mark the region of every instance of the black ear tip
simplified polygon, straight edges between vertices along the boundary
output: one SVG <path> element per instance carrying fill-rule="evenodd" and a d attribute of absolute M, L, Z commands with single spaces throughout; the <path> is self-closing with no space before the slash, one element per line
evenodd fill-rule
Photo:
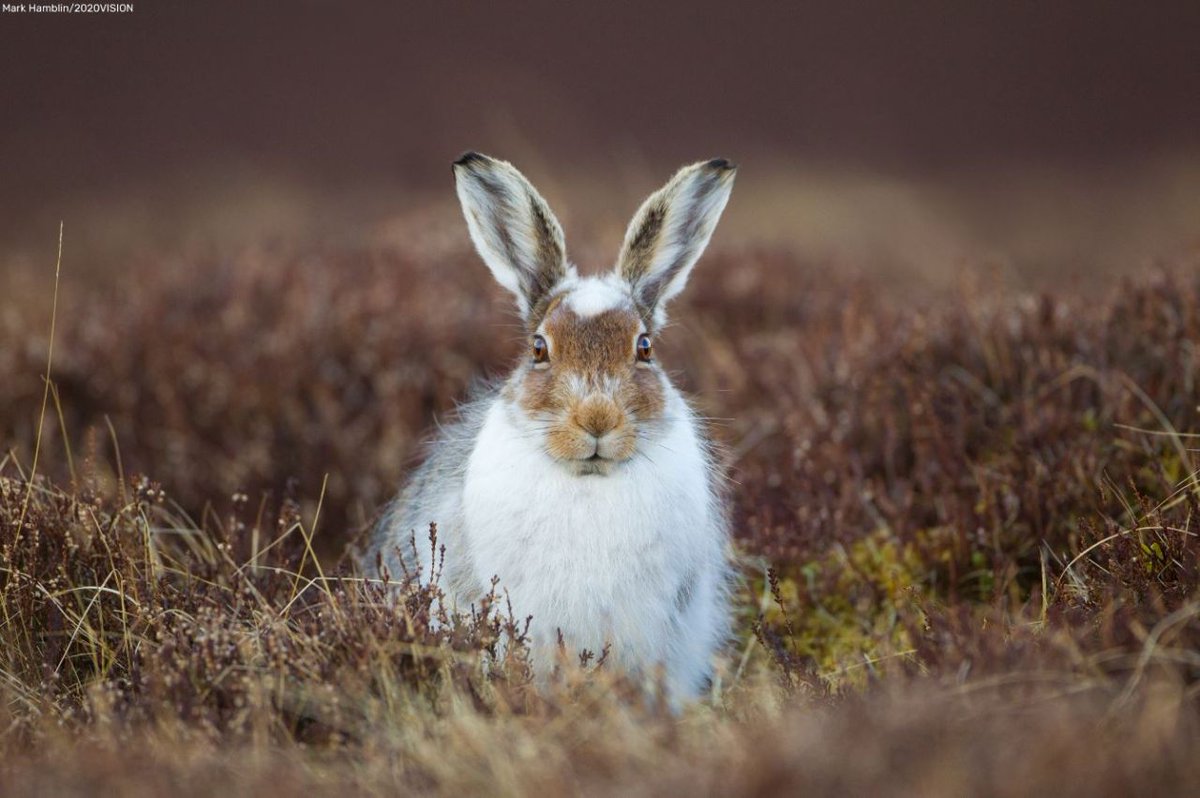
<path fill-rule="evenodd" d="M 735 163 L 723 158 L 710 159 L 705 165 L 714 171 L 723 172 L 735 171 L 737 167 Z"/>
<path fill-rule="evenodd" d="M 474 151 L 465 151 L 458 159 L 453 162 L 453 167 L 465 166 L 469 166 L 488 161 L 488 157 Z"/>

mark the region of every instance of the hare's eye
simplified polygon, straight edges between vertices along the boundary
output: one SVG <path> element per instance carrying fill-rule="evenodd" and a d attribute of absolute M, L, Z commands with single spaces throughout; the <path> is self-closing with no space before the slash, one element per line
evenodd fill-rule
<path fill-rule="evenodd" d="M 543 336 L 539 335 L 535 335 L 533 339 L 532 349 L 533 359 L 535 363 L 543 363 L 548 361 L 548 346 Z"/>
<path fill-rule="evenodd" d="M 643 334 L 637 338 L 636 348 L 638 360 L 642 362 L 650 362 L 652 354 L 652 345 L 649 335 Z"/>

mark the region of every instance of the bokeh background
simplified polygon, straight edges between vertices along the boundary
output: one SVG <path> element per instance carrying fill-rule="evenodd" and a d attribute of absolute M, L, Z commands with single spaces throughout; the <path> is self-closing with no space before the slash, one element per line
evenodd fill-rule
<path fill-rule="evenodd" d="M 583 3 L 135 2 L 132 15 L 0 14 L 0 731 L 0 795 L 681 794 L 1060 796 L 1200 795 L 1200 188 L 1200 3 L 1014 3 Z M 730 206 L 655 352 L 710 424 L 728 469 L 736 576 L 734 638 L 722 663 L 729 679 L 681 722 L 603 680 L 547 697 L 490 655 L 505 629 L 480 613 L 468 624 L 432 623 L 435 591 L 408 591 L 402 607 L 356 581 L 344 555 L 422 457 L 422 443 L 480 376 L 502 376 L 529 344 L 507 298 L 471 249 L 447 167 L 466 148 L 512 159 L 542 190 L 566 226 L 569 253 L 585 271 L 610 263 L 635 205 L 682 163 L 722 155 L 741 164 Z"/>
<path fill-rule="evenodd" d="M 51 248 L 59 219 L 67 219 L 73 252 L 92 261 L 116 261 L 148 247 L 232 247 L 268 232 L 288 239 L 371 236 L 417 204 L 444 210 L 451 196 L 447 163 L 465 148 L 479 149 L 517 161 L 557 204 L 576 238 L 614 245 L 637 199 L 680 163 L 721 154 L 744 167 L 722 236 L 778 242 L 908 279 L 944 276 L 968 265 L 987 264 L 1023 277 L 1109 269 L 1195 247 L 1193 221 L 1200 213 L 1200 6 L 1194 3 L 890 3 L 698 2 L 353 3 L 302 0 L 282 6 L 240 3 L 138 2 L 134 13 L 109 15 L 7 14 L 1 17 L 0 236 L 6 262 Z"/>

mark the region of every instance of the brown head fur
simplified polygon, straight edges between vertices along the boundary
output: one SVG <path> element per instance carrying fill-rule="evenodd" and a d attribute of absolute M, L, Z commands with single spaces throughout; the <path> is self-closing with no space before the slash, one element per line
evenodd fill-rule
<path fill-rule="evenodd" d="M 665 325 L 665 304 L 682 290 L 690 272 L 706 246 L 731 191 L 735 168 L 720 158 L 683 167 L 664 187 L 650 196 L 632 219 L 615 270 L 605 277 L 581 280 L 568 262 L 561 228 L 542 196 L 511 164 L 470 152 L 455 162 L 456 186 L 473 243 L 499 283 L 514 293 L 530 335 L 545 339 L 545 347 L 519 367 L 505 389 L 505 398 L 518 405 L 543 437 L 547 453 L 583 473 L 604 473 L 637 453 L 639 431 L 662 420 L 669 383 L 656 363 L 638 358 L 639 336 L 654 333 Z"/>
<path fill-rule="evenodd" d="M 637 338 L 646 330 L 642 316 L 634 309 L 632 300 L 592 315 L 579 314 L 560 294 L 549 305 L 536 330 L 546 341 L 550 351 L 546 363 L 529 364 L 519 371 L 510 387 L 525 413 L 547 425 L 545 435 L 547 451 L 557 459 L 576 462 L 581 473 L 604 473 L 613 463 L 628 459 L 636 453 L 638 424 L 652 423 L 663 415 L 665 393 L 662 374 L 655 363 L 639 361 L 636 349 Z"/>

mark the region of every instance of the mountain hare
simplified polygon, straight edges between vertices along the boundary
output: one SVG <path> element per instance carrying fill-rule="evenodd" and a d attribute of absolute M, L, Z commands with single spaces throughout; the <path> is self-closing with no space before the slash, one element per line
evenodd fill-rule
<path fill-rule="evenodd" d="M 428 456 L 374 532 L 362 563 L 371 572 L 381 559 L 391 575 L 434 570 L 424 536 L 434 521 L 445 553 L 440 586 L 462 612 L 488 592 L 495 574 L 518 619 L 533 616 L 529 629 L 534 671 L 544 675 L 554 666 L 562 642 L 570 655 L 611 645 L 607 665 L 646 679 L 661 670 L 673 700 L 702 692 L 729 629 L 727 521 L 716 468 L 702 425 L 655 358 L 654 338 L 666 324 L 665 305 L 681 291 L 708 242 L 731 192 L 736 167 L 721 159 L 686 166 L 641 206 L 628 229 L 615 270 L 600 276 L 580 277 L 567 259 L 561 226 L 539 193 L 510 163 L 469 152 L 454 164 L 457 191 L 474 245 L 497 281 L 514 294 L 528 333 L 528 349 L 505 383 L 462 409 L 458 421 L 442 429 Z"/>

